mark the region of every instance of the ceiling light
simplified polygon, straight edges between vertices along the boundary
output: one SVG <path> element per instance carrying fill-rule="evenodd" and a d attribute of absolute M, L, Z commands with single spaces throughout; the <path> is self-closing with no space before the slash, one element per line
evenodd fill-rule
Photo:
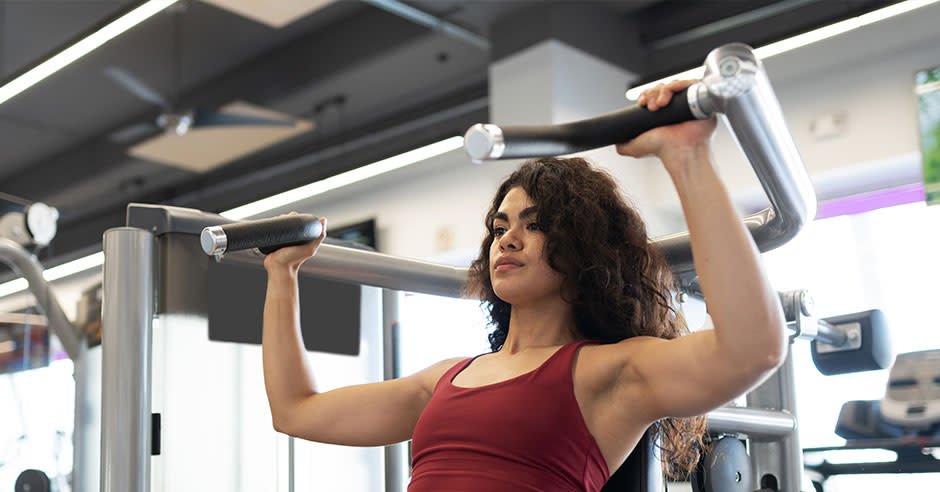
<path fill-rule="evenodd" d="M 459 148 L 463 147 L 463 137 L 455 136 L 370 164 L 254 202 L 220 213 L 225 217 L 236 221 L 253 216 L 335 189 L 414 164 Z M 91 269 L 104 264 L 104 255 L 101 251 L 49 269 L 42 274 L 47 281 L 52 281 Z M 28 283 L 23 277 L 0 284 L 0 298 L 28 289 Z"/>
<path fill-rule="evenodd" d="M 254 216 L 341 187 L 377 176 L 462 147 L 464 137 L 456 136 L 370 164 L 266 198 L 224 212 L 220 215 L 233 220 L 238 220 Z"/>
<path fill-rule="evenodd" d="M 843 450 L 831 450 L 824 453 L 825 460 L 832 464 L 853 464 L 876 463 L 888 463 L 895 462 L 898 456 L 896 451 L 882 449 L 847 449 Z"/>
<path fill-rule="evenodd" d="M 0 105 L 51 75 L 152 16 L 178 1 L 179 0 L 151 0 L 134 9 L 26 72 L 0 87 Z"/>
<path fill-rule="evenodd" d="M 43 278 L 47 281 L 52 281 L 85 271 L 103 264 L 104 260 L 104 254 L 100 251 L 57 266 L 44 271 Z M 28 282 L 23 278 L 18 278 L 0 285 L 0 298 L 28 289 Z"/>
<path fill-rule="evenodd" d="M 817 42 L 892 17 L 935 3 L 940 0 L 908 0 L 855 17 L 763 46 L 754 50 L 756 56 L 761 60 Z M 704 67 L 699 67 L 629 89 L 626 93 L 627 100 L 636 101 L 641 93 L 647 89 L 671 80 L 682 79 L 698 79 L 702 77 L 704 72 Z"/>
<path fill-rule="evenodd" d="M 17 278 L 17 279 L 0 284 L 0 297 L 2 297 L 28 289 L 28 281 L 24 278 Z"/>

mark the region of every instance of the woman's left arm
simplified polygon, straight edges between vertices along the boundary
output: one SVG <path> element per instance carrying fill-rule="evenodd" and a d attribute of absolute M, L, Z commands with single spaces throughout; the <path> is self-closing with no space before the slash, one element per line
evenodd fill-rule
<path fill-rule="evenodd" d="M 785 322 L 777 294 L 764 274 L 757 248 L 733 206 L 727 191 L 717 174 L 712 161 L 710 139 L 716 124 L 713 119 L 687 122 L 655 129 L 617 147 L 619 153 L 634 157 L 655 155 L 662 161 L 676 188 L 688 226 L 694 263 L 715 329 L 700 332 L 668 341 L 648 338 L 625 341 L 630 360 L 625 361 L 623 380 L 639 384 L 644 399 L 649 399 L 650 418 L 701 414 L 728 402 L 766 378 L 784 359 L 786 352 Z M 676 81 L 647 91 L 638 102 L 654 112 L 668 103 L 673 93 L 688 86 L 692 81 Z"/>

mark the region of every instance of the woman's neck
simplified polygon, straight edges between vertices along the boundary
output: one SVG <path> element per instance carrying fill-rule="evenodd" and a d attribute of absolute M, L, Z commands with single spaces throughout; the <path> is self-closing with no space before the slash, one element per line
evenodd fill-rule
<path fill-rule="evenodd" d="M 580 339 L 575 329 L 574 315 L 570 304 L 565 303 L 534 306 L 512 306 L 509 327 L 509 333 L 500 352 L 510 355 L 532 348 L 546 347 L 563 345 Z"/>

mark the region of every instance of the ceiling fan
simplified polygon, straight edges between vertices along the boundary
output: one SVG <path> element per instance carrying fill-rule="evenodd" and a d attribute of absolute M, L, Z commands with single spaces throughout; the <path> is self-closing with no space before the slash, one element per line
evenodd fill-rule
<path fill-rule="evenodd" d="M 126 69 L 114 66 L 104 68 L 104 74 L 123 89 L 146 102 L 160 107 L 162 111 L 155 121 L 133 125 L 121 129 L 111 134 L 110 139 L 115 142 L 124 143 L 142 136 L 152 134 L 158 129 L 170 135 L 182 136 L 192 129 L 212 127 L 243 126 L 267 126 L 294 127 L 297 120 L 286 117 L 279 118 L 234 114 L 227 112 L 197 108 L 181 109 L 171 99 L 145 83 Z M 182 89 L 181 75 L 182 67 L 182 31 L 181 26 L 187 5 L 181 3 L 171 7 L 168 13 L 174 15 L 172 33 L 172 47 L 176 61 L 174 69 L 175 89 L 177 96 Z"/>
<path fill-rule="evenodd" d="M 138 124 L 119 130 L 112 135 L 112 140 L 126 141 L 142 135 L 151 133 L 157 128 L 169 134 L 181 136 L 187 133 L 189 129 L 226 126 L 274 126 L 293 127 L 297 121 L 293 119 L 279 119 L 233 114 L 196 108 L 181 110 L 175 109 L 168 99 L 158 92 L 142 82 L 125 69 L 117 67 L 109 67 L 104 70 L 106 75 L 120 86 L 138 98 L 161 108 L 162 112 L 153 123 Z"/>

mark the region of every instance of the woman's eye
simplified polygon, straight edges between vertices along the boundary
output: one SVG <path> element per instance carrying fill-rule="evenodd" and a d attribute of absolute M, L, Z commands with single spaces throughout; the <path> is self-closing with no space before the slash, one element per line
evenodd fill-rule
<path fill-rule="evenodd" d="M 531 223 L 526 227 L 530 230 L 541 231 L 542 229 L 540 225 L 536 223 Z"/>
<path fill-rule="evenodd" d="M 505 234 L 506 230 L 504 227 L 496 226 L 497 227 L 493 227 L 493 236 L 497 237 L 501 236 Z"/>

